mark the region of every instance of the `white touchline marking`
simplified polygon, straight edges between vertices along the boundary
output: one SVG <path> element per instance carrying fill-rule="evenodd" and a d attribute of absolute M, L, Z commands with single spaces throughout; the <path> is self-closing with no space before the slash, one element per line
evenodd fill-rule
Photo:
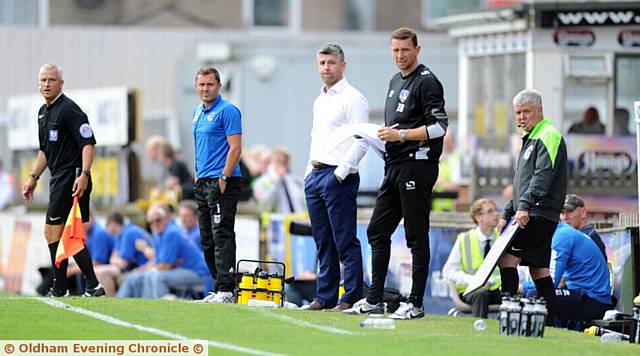
<path fill-rule="evenodd" d="M 305 321 L 297 319 L 284 315 L 275 313 L 270 311 L 266 308 L 254 307 L 249 308 L 253 310 L 267 316 L 273 317 L 292 324 L 303 327 L 316 329 L 322 331 L 335 334 L 350 335 L 357 334 L 350 331 L 328 326 L 325 325 L 315 324 Z"/>
<path fill-rule="evenodd" d="M 104 314 L 69 305 L 57 300 L 50 298 L 33 298 L 39 301 L 54 307 L 71 311 L 91 317 L 115 325 L 130 328 L 176 340 L 193 340 L 193 338 L 189 338 L 185 336 L 155 328 L 140 325 L 127 322 Z M 264 351 L 248 348 L 227 343 L 209 340 L 206 340 L 209 346 L 253 355 L 276 356 L 285 356 L 282 354 L 272 353 Z"/>

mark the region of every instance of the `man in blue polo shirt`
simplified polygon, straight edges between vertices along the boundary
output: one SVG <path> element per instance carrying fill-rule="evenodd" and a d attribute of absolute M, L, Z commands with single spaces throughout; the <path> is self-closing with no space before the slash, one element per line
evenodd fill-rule
<path fill-rule="evenodd" d="M 86 247 L 88 248 L 95 266 L 109 264 L 110 257 L 115 247 L 115 237 L 109 234 L 106 229 L 96 222 L 91 214 L 88 222 L 85 226 L 86 233 Z"/>
<path fill-rule="evenodd" d="M 115 295 L 118 278 L 124 273 L 147 264 L 148 259 L 140 248 L 136 248 L 136 242 L 139 246 L 143 243 L 148 246 L 151 246 L 151 238 L 145 230 L 130 222 L 125 223 L 125 218 L 120 212 L 113 212 L 108 216 L 106 225 L 108 233 L 116 238 L 115 246 L 115 250 L 111 257 L 108 265 L 102 265 L 95 268 L 97 277 L 104 287 L 107 295 L 111 296 Z"/>
<path fill-rule="evenodd" d="M 180 221 L 180 225 L 183 229 L 186 237 L 189 241 L 190 240 L 201 252 L 202 250 L 200 239 L 200 231 L 198 223 L 198 211 L 196 202 L 191 200 L 184 200 L 179 204 L 178 211 Z"/>
<path fill-rule="evenodd" d="M 552 250 L 550 266 L 550 271 L 556 290 L 556 310 L 555 317 L 560 321 L 579 321 L 601 319 L 606 311 L 612 308 L 610 283 L 608 267 L 596 243 L 588 236 L 565 223 L 559 223 L 552 238 Z M 523 284 L 525 291 L 535 290 L 531 283 Z M 564 285 L 560 282 L 564 279 Z"/>
<path fill-rule="evenodd" d="M 206 262 L 212 277 L 216 282 L 214 292 L 205 298 L 204 302 L 225 303 L 234 303 L 236 248 L 234 227 L 237 203 L 241 192 L 242 180 L 239 163 L 241 152 L 242 127 L 240 110 L 234 105 L 223 98 L 219 93 L 222 87 L 219 73 L 214 67 L 199 69 L 195 79 L 195 88 L 202 102 L 195 109 L 193 115 L 192 129 L 195 145 L 195 167 L 196 175 L 195 192 L 201 236 L 201 244 Z"/>
<path fill-rule="evenodd" d="M 170 289 L 179 287 L 190 288 L 206 283 L 209 273 L 207 266 L 202 255 L 191 241 L 186 239 L 182 229 L 178 225 L 170 223 L 169 213 L 163 205 L 152 205 L 147 214 L 147 219 L 154 235 L 154 241 L 158 241 L 155 247 L 155 265 L 153 269 L 145 273 L 144 281 L 143 298 L 158 299 L 170 293 Z"/>

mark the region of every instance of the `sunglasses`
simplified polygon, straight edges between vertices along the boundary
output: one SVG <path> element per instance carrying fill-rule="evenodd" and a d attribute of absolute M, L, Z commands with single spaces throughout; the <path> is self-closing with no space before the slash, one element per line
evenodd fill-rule
<path fill-rule="evenodd" d="M 161 218 L 157 218 L 155 219 L 146 221 L 150 224 L 149 225 L 159 224 L 158 223 L 162 222 L 162 219 Z"/>

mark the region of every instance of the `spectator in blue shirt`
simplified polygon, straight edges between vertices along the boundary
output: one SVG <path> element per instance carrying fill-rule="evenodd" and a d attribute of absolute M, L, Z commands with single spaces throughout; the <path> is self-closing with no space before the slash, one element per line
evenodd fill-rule
<path fill-rule="evenodd" d="M 145 273 L 147 274 L 143 296 L 153 299 L 157 299 L 169 294 L 171 288 L 191 288 L 205 283 L 209 273 L 202 253 L 185 237 L 181 228 L 174 224 L 169 224 L 169 214 L 162 205 L 153 205 L 147 213 L 147 220 L 151 226 L 154 238 L 158 243 L 155 247 L 155 268 Z"/>
<path fill-rule="evenodd" d="M 200 231 L 198 223 L 197 209 L 197 205 L 195 201 L 189 200 L 185 200 L 180 203 L 178 210 L 181 225 L 185 232 L 185 235 L 201 252 L 202 250 L 200 238 Z"/>
<path fill-rule="evenodd" d="M 186 239 L 180 227 L 175 224 L 170 223 L 170 213 L 163 205 L 155 204 L 150 207 L 147 213 L 147 220 L 153 232 L 155 242 L 153 267 L 145 271 L 135 271 L 128 275 L 118 292 L 116 297 L 139 297 L 151 299 L 157 299 L 169 295 L 171 288 L 192 288 L 196 286 L 205 284 L 209 275 L 208 269 L 202 255 L 192 243 Z"/>
<path fill-rule="evenodd" d="M 108 233 L 105 228 L 100 225 L 94 218 L 93 214 L 90 212 L 89 220 L 84 225 L 86 237 L 86 247 L 89 251 L 93 262 L 94 272 L 100 265 L 108 265 L 110 258 L 115 246 L 115 238 Z M 78 265 L 74 263 L 69 265 L 67 273 L 68 278 L 78 275 L 81 271 Z M 76 294 L 81 295 L 84 291 L 84 284 L 82 278 L 78 278 L 74 281 L 77 287 L 77 291 L 73 291 L 69 288 L 72 294 Z M 75 285 L 71 280 L 66 283 L 69 285 Z M 99 277 L 97 281 L 101 281 Z"/>
<path fill-rule="evenodd" d="M 94 220 L 91 215 L 89 222 L 84 226 L 87 232 L 86 237 L 86 247 L 88 248 L 92 258 L 94 266 L 109 264 L 110 258 L 115 246 L 115 237 L 109 234 L 105 228 Z"/>
<path fill-rule="evenodd" d="M 552 239 L 552 254 L 550 268 L 556 290 L 556 319 L 563 321 L 579 321 L 601 319 L 606 311 L 612 307 L 609 273 L 606 262 L 602 258 L 601 253 L 594 241 L 584 234 L 565 223 L 559 223 Z M 525 283 L 525 290 L 533 288 Z M 561 280 L 564 280 L 564 286 L 561 288 Z"/>
<path fill-rule="evenodd" d="M 587 215 L 587 211 L 584 200 L 579 196 L 575 194 L 567 194 L 565 200 L 562 212 L 560 216 L 562 221 L 576 229 L 579 230 L 588 236 L 595 242 L 601 253 L 606 263 L 608 260 L 605 245 L 597 231 L 595 229 L 593 225 L 588 223 Z"/>
<path fill-rule="evenodd" d="M 151 238 L 147 231 L 132 223 L 125 223 L 125 218 L 120 212 L 113 212 L 107 218 L 107 232 L 116 238 L 115 246 L 115 250 L 110 259 L 108 265 L 103 265 L 96 267 L 96 273 L 99 279 L 102 283 L 108 296 L 115 295 L 118 279 L 123 273 L 138 268 L 143 269 L 147 268 L 148 259 L 140 245 L 151 246 Z M 138 246 L 135 244 L 138 240 Z"/>

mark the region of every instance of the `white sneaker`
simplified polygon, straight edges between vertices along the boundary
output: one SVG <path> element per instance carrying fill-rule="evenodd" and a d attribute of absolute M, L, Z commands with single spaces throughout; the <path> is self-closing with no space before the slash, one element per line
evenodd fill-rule
<path fill-rule="evenodd" d="M 211 303 L 219 303 L 234 304 L 236 301 L 233 292 L 217 292 L 210 302 Z"/>
<path fill-rule="evenodd" d="M 366 297 L 357 302 L 350 308 L 343 311 L 344 314 L 350 314 L 354 315 L 365 314 L 384 314 L 384 307 L 385 309 L 384 303 L 371 304 L 367 302 Z"/>
<path fill-rule="evenodd" d="M 424 306 L 418 308 L 414 306 L 412 302 L 404 303 L 406 302 L 401 302 L 399 307 L 393 314 L 389 316 L 390 319 L 403 320 L 407 320 L 419 318 L 423 318 L 425 316 L 424 311 Z"/>
<path fill-rule="evenodd" d="M 206 297 L 201 300 L 196 300 L 193 302 L 198 303 L 212 303 L 212 301 L 216 294 L 215 292 L 210 292 Z"/>

